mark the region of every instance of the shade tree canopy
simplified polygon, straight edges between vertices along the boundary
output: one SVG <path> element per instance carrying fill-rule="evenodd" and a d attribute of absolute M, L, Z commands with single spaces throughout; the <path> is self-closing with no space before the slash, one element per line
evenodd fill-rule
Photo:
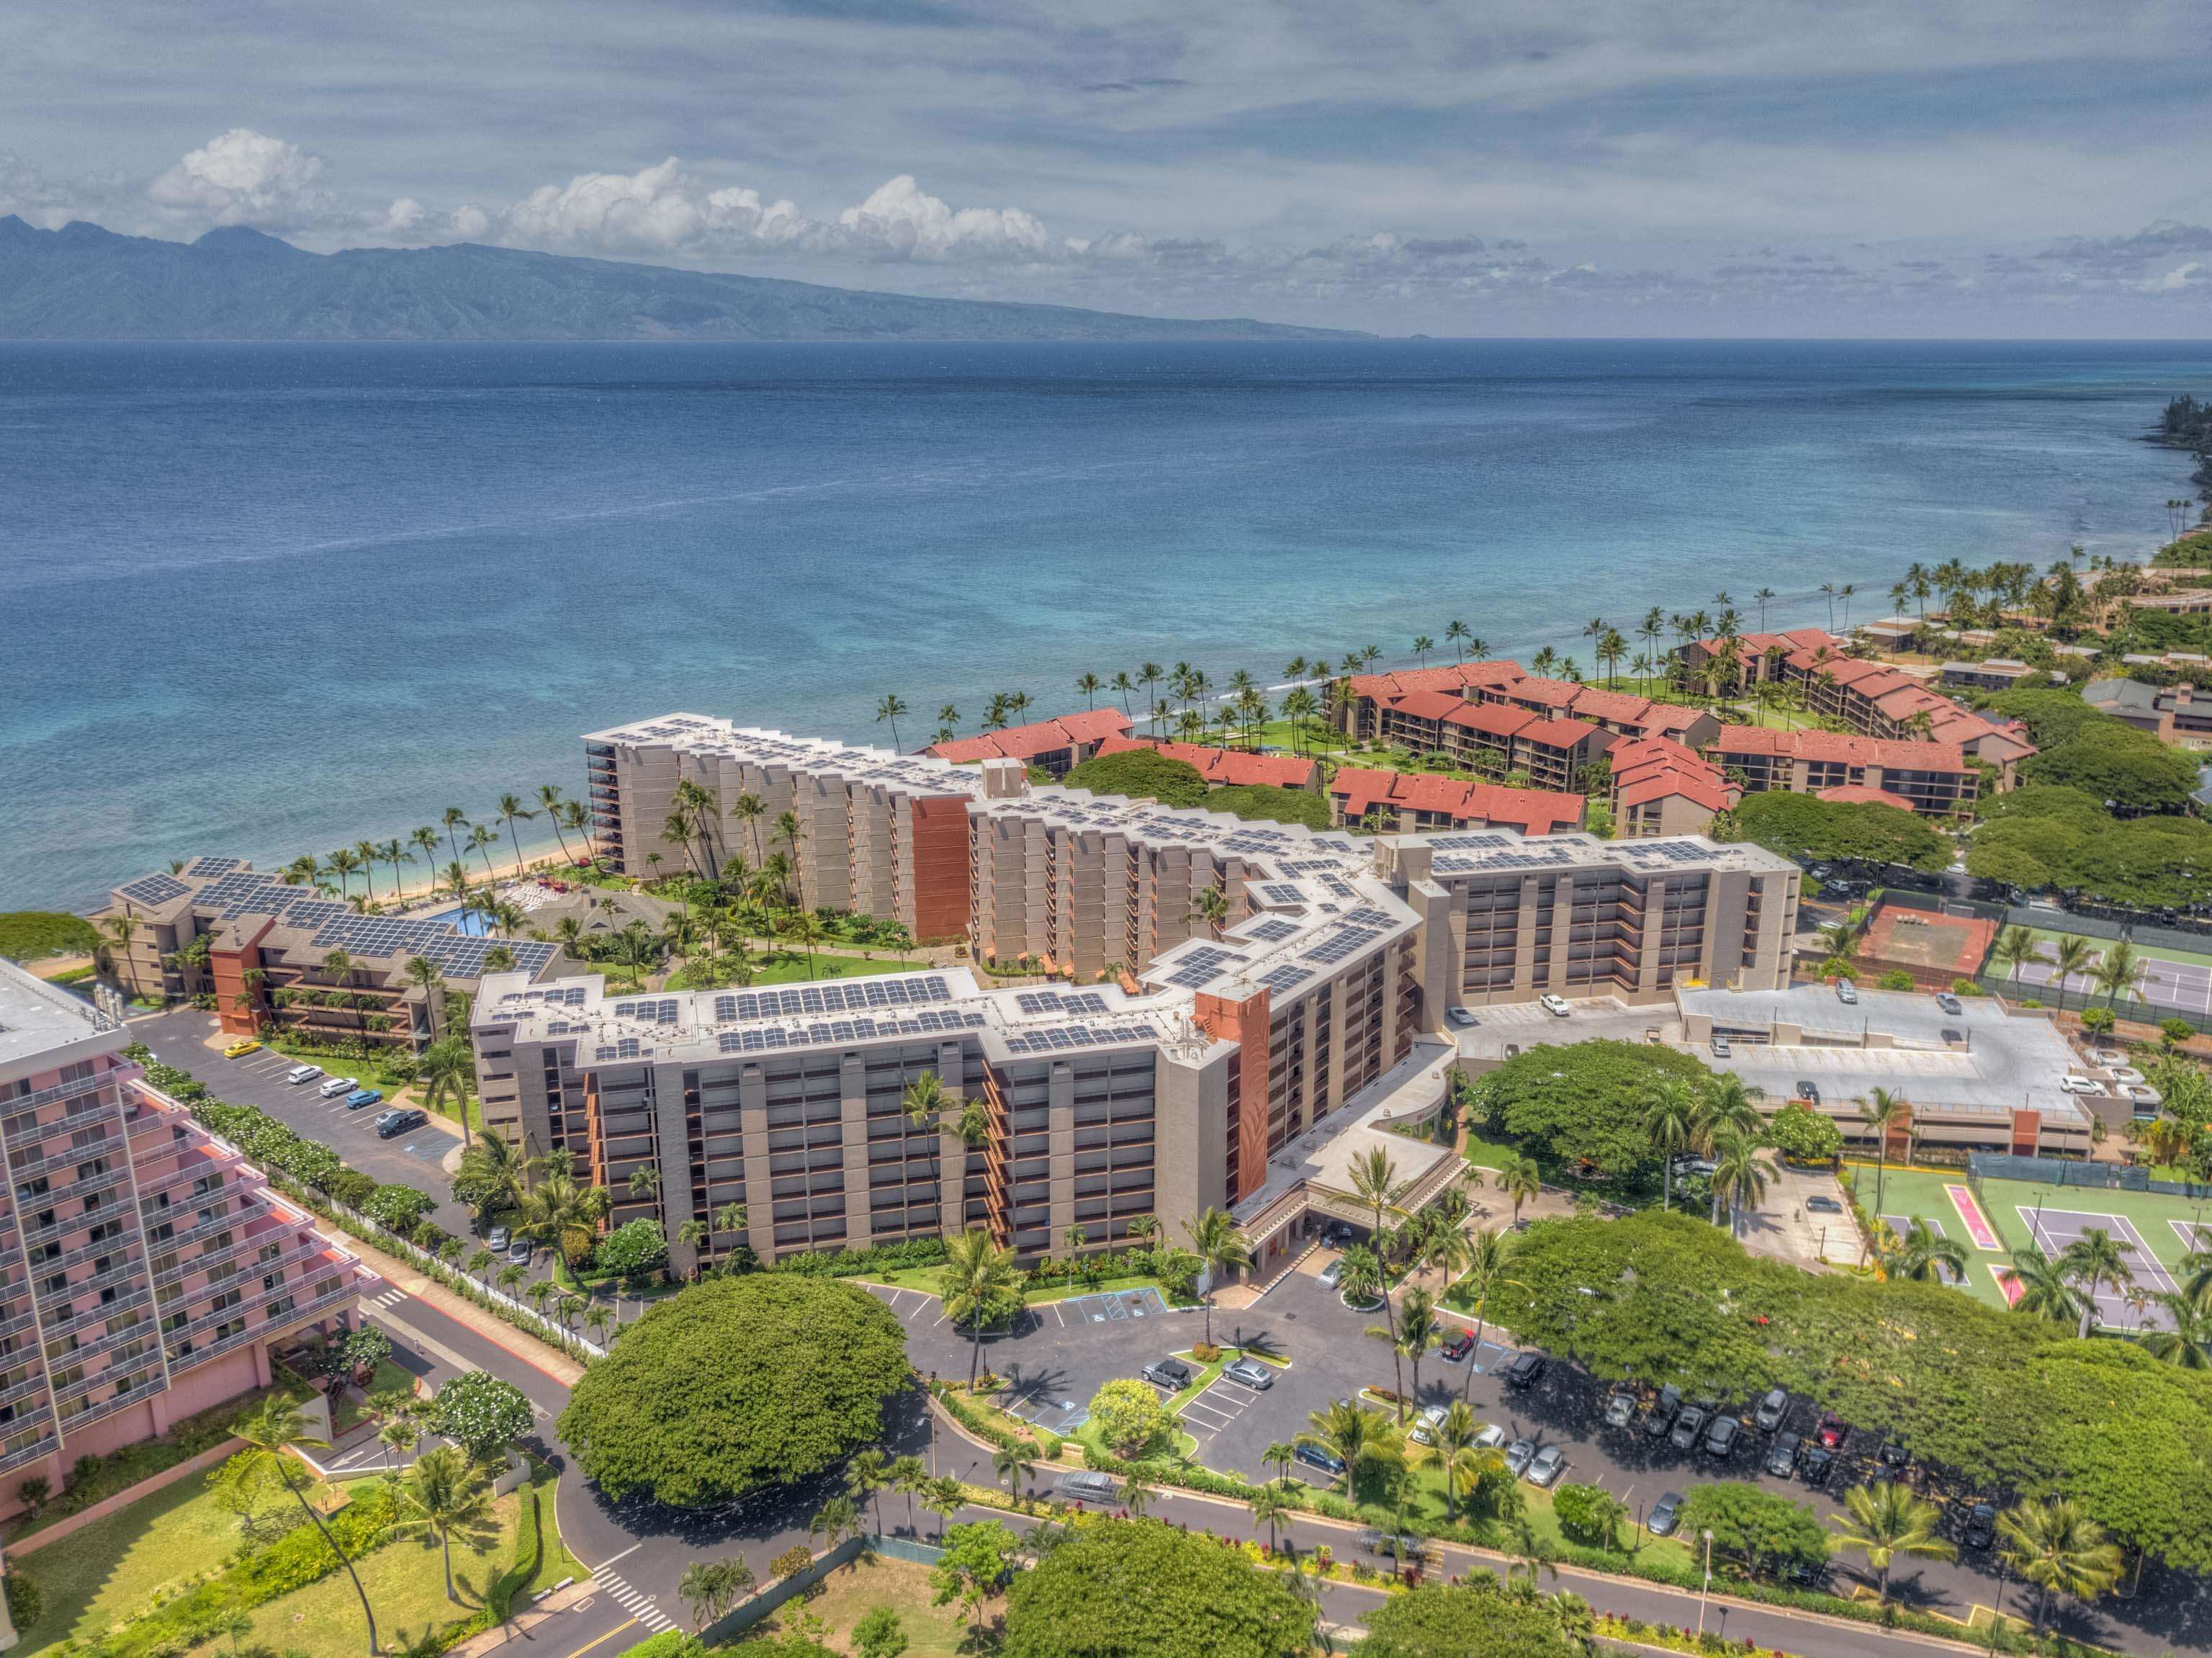
<path fill-rule="evenodd" d="M 1352 1649 L 1354 1658 L 1574 1658 L 1583 1649 L 1565 1633 L 1559 1618 L 1548 1600 L 1508 1598 L 1486 1575 L 1480 1575 L 1472 1586 L 1428 1584 L 1384 1598 L 1366 1615 L 1366 1637 Z"/>
<path fill-rule="evenodd" d="M 911 1384 L 902 1328 L 890 1310 L 864 1290 L 836 1280 L 777 1273 L 713 1279 L 682 1290 L 631 1325 L 613 1350 L 578 1381 L 557 1429 L 586 1475 L 613 1501 L 642 1494 L 674 1508 L 690 1509 L 730 1501 L 767 1486 L 789 1484 L 830 1467 L 882 1436 L 885 1402 Z"/>
<path fill-rule="evenodd" d="M 1827 802 L 1813 795 L 1772 790 L 1747 795 L 1726 824 L 1717 826 L 1716 838 L 1750 842 L 1801 863 L 1832 862 L 1906 867 L 1930 874 L 1946 869 L 1952 858 L 1951 843 L 1911 810 L 1873 802 Z"/>
<path fill-rule="evenodd" d="M 1655 1161 L 1646 1106 L 1656 1083 L 1674 1077 L 1699 1088 L 1711 1082 L 1713 1074 L 1694 1058 L 1670 1049 L 1613 1040 L 1592 1040 L 1564 1046 L 1536 1045 L 1475 1081 L 1473 1105 L 1491 1131 L 1513 1134 L 1559 1160 L 1616 1176 L 1633 1172 Z"/>
<path fill-rule="evenodd" d="M 1203 775 L 1195 766 L 1150 748 L 1135 748 L 1111 754 L 1096 756 L 1070 769 L 1063 780 L 1066 786 L 1103 794 L 1153 798 L 1168 806 L 1189 807 L 1205 804 L 1208 786 Z"/>
<path fill-rule="evenodd" d="M 1136 1520 L 1086 1524 L 1045 1555 L 1039 1565 L 1018 1576 L 1009 1591 L 1002 1658 L 1288 1658 L 1305 1651 L 1316 1628 L 1316 1613 L 1271 1573 L 1211 1538 L 1189 1535 L 1156 1520 Z"/>

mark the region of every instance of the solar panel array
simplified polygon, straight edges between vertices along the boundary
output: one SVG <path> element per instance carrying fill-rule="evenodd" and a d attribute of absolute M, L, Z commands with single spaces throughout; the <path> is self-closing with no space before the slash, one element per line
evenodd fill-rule
<path fill-rule="evenodd" d="M 1330 930 L 1315 947 L 1303 953 L 1305 960 L 1328 965 L 1340 963 L 1384 935 L 1378 930 L 1341 923 Z"/>
<path fill-rule="evenodd" d="M 831 984 L 720 996 L 714 1002 L 714 1017 L 719 1022 L 921 1004 L 951 1000 L 949 982 L 940 975 L 910 975 L 844 985 Z"/>
<path fill-rule="evenodd" d="M 1248 929 L 1246 934 L 1248 937 L 1265 942 L 1277 942 L 1293 936 L 1300 930 L 1296 923 L 1279 917 L 1270 917 Z"/>
<path fill-rule="evenodd" d="M 1270 905 L 1297 905 L 1304 903 L 1304 893 L 1297 885 L 1288 882 L 1262 884 L 1258 890 L 1263 900 Z"/>
<path fill-rule="evenodd" d="M 1018 1010 L 1025 1014 L 1057 1013 L 1103 1015 L 1107 1010 L 1104 997 L 1094 992 L 1064 994 L 1050 991 L 1027 991 L 1018 994 L 1016 1000 Z"/>
<path fill-rule="evenodd" d="M 1005 1043 L 1010 1053 L 1041 1053 L 1098 1045 L 1124 1045 L 1158 1039 L 1157 1031 L 1149 1021 L 1109 1027 L 1057 1027 L 1008 1035 Z"/>
<path fill-rule="evenodd" d="M 1258 981 L 1261 984 L 1277 993 L 1285 992 L 1313 977 L 1313 971 L 1291 964 L 1284 964 L 1262 975 Z"/>
<path fill-rule="evenodd" d="M 674 998 L 665 998 L 658 1001 L 649 1000 L 635 1003 L 627 1002 L 616 1004 L 611 1011 L 616 1018 L 633 1018 L 644 1022 L 674 1023 L 679 1020 L 679 1002 Z"/>
<path fill-rule="evenodd" d="M 194 878 L 211 878 L 229 873 L 240 868 L 244 861 L 239 858 L 204 856 L 192 859 L 184 873 Z"/>
<path fill-rule="evenodd" d="M 1201 945 L 1193 949 L 1164 982 L 1193 990 L 1202 986 L 1218 974 L 1227 964 L 1242 959 L 1238 953 L 1210 945 Z"/>
<path fill-rule="evenodd" d="M 119 896 L 131 902 L 151 906 L 158 906 L 189 892 L 191 888 L 186 883 L 167 873 L 160 873 L 138 878 L 116 889 Z"/>
<path fill-rule="evenodd" d="M 915 1035 L 980 1028 L 987 1022 L 982 1014 L 934 1009 L 916 1012 L 912 1018 L 877 1019 L 863 1016 L 847 1021 L 821 1022 L 787 1030 L 776 1027 L 720 1033 L 717 1040 L 719 1051 L 725 1054 L 762 1052 L 818 1045 L 842 1045 L 895 1034 Z"/>
<path fill-rule="evenodd" d="M 1456 834 L 1431 838 L 1426 844 L 1438 850 L 1498 850 L 1507 849 L 1514 844 L 1513 838 L 1494 834 Z"/>

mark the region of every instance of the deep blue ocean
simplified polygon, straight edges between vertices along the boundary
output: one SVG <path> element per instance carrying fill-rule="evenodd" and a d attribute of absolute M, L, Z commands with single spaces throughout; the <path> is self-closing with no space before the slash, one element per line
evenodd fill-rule
<path fill-rule="evenodd" d="M 1587 649 L 1583 623 L 1701 606 L 1773 587 L 1772 624 L 1826 621 L 1820 583 L 1856 583 L 1855 619 L 1875 617 L 1907 564 L 2148 552 L 2189 472 L 2185 457 L 2137 442 L 2171 393 L 2212 391 L 2212 346 L 2172 344 L 1410 343 L 768 346 L 0 345 L 0 907 L 91 905 L 113 881 L 202 850 L 271 863 L 488 808 L 502 789 L 581 789 L 580 732 L 678 707 L 815 733 L 885 738 L 871 715 L 885 692 L 904 698 L 910 747 L 950 701 L 974 723 L 989 692 L 1025 689 L 1039 714 L 1083 706 L 1076 676 L 1181 659 L 1279 682 L 1286 661 L 1376 644 L 1391 662 L 1457 617 L 1499 653 Z"/>

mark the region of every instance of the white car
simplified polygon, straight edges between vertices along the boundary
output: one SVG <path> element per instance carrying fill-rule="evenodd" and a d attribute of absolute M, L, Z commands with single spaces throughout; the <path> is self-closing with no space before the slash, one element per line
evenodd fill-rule
<path fill-rule="evenodd" d="M 2085 1077 L 2069 1076 L 2060 1078 L 2059 1085 L 2063 1091 L 2079 1095 L 2102 1095 L 2105 1091 L 2101 1084 Z"/>
<path fill-rule="evenodd" d="M 287 1075 L 287 1082 L 292 1085 L 301 1085 L 323 1076 L 322 1067 L 311 1064 L 304 1064 L 292 1069 Z"/>
<path fill-rule="evenodd" d="M 1334 1289 L 1337 1287 L 1341 1279 L 1344 1264 L 1340 1258 L 1327 1264 L 1318 1276 L 1319 1282 L 1324 1288 Z"/>
<path fill-rule="evenodd" d="M 351 1077 L 332 1077 L 327 1079 L 318 1090 L 321 1097 L 326 1100 L 350 1094 L 359 1087 L 357 1080 Z"/>
<path fill-rule="evenodd" d="M 1446 1417 L 1446 1406 L 1432 1405 L 1423 1409 L 1408 1436 L 1416 1444 L 1431 1447 L 1435 1442 L 1437 1430 Z"/>
<path fill-rule="evenodd" d="M 1556 1444 L 1542 1447 L 1530 1462 L 1525 1472 L 1525 1478 L 1540 1488 L 1549 1488 L 1556 1482 L 1564 1468 L 1565 1455 L 1564 1449 Z"/>
<path fill-rule="evenodd" d="M 1463 1028 L 1474 1027 L 1480 1022 L 1473 1012 L 1464 1008 L 1455 1007 L 1448 1009 L 1447 1017 L 1450 1023 L 1457 1027 Z"/>
<path fill-rule="evenodd" d="M 1553 1015 L 1563 1018 L 1571 1015 L 1571 1005 L 1565 997 L 1556 994 L 1546 994 L 1539 998 L 1539 1005 Z"/>
<path fill-rule="evenodd" d="M 1505 1444 L 1505 1429 L 1497 1423 L 1486 1424 L 1477 1436 L 1474 1444 L 1480 1448 L 1495 1448 Z"/>

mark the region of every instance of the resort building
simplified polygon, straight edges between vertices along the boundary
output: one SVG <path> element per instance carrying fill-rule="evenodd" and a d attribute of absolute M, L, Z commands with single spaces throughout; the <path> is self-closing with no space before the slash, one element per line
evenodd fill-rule
<path fill-rule="evenodd" d="M 1563 680 L 1529 676 L 1515 662 L 1499 661 L 1351 679 L 1339 702 L 1339 724 L 1353 739 L 1399 743 L 1418 753 L 1447 754 L 1458 765 L 1498 772 L 1525 771 L 1540 787 L 1572 789 L 1582 770 L 1616 738 L 1667 737 L 1694 746 L 1717 731 L 1719 721 L 1705 710 Z"/>
<path fill-rule="evenodd" d="M 1382 736 L 1382 709 L 1415 692 L 1439 692 L 1462 701 L 1475 701 L 1483 688 L 1528 677 L 1518 662 L 1501 660 L 1460 663 L 1368 675 L 1354 675 L 1343 681 L 1336 708 L 1337 724 L 1353 741 L 1370 741 Z"/>
<path fill-rule="evenodd" d="M 1785 730 L 1728 725 L 1705 751 L 1705 759 L 1740 777 L 1745 792 L 1782 791 L 1850 800 L 1875 798 L 1931 816 L 1947 817 L 1972 811 L 1980 777 L 1955 743 L 1881 739 L 1819 730 Z"/>
<path fill-rule="evenodd" d="M 1507 827 L 1524 834 L 1542 835 L 1583 827 L 1587 801 L 1580 795 L 1462 782 L 1443 777 L 1344 765 L 1337 771 L 1328 787 L 1334 823 L 1350 825 L 1407 832 L 1432 830 Z"/>
<path fill-rule="evenodd" d="M 2160 688 L 2132 680 L 2103 679 L 2088 682 L 2082 694 L 2089 706 L 2155 735 L 2161 741 L 2196 747 L 2212 743 L 2212 697 L 2198 701 L 2192 684 L 2184 683 Z"/>
<path fill-rule="evenodd" d="M 2027 663 L 2014 659 L 1993 658 L 1975 662 L 1946 661 L 1939 671 L 1939 682 L 1947 688 L 2002 692 L 2026 682 L 2033 683 L 2043 678 L 2039 671 Z"/>
<path fill-rule="evenodd" d="M 1714 817 L 1739 805 L 1743 790 L 1720 770 L 1683 745 L 1662 737 L 1617 744 L 1610 753 L 1609 804 L 1617 835 L 1625 839 L 1705 833 Z"/>
<path fill-rule="evenodd" d="M 1311 759 L 1285 754 L 1264 754 L 1142 737 L 1109 736 L 1098 742 L 1093 753 L 1097 757 L 1147 748 L 1194 767 L 1212 787 L 1264 786 L 1319 792 L 1319 764 Z"/>
<path fill-rule="evenodd" d="M 1674 679 L 1686 687 L 1721 695 L 1738 694 L 1751 685 L 1788 680 L 1784 663 L 1800 652 L 1839 658 L 1850 642 L 1823 629 L 1809 628 L 1780 632 L 1753 631 L 1728 637 L 1717 637 L 1690 642 L 1674 653 Z"/>
<path fill-rule="evenodd" d="M 1416 690 L 1381 706 L 1378 735 L 1384 741 L 1401 745 L 1417 754 L 1442 756 L 1453 766 L 1502 777 L 1521 772 L 1536 788 L 1572 792 L 1589 765 L 1615 741 L 1613 734 L 1587 722 L 1534 712 L 1519 706 L 1466 700 L 1442 692 Z"/>
<path fill-rule="evenodd" d="M 1016 759 L 1059 777 L 1094 754 L 1105 739 L 1126 735 L 1133 723 L 1123 711 L 1109 707 L 931 745 L 924 753 L 957 764 L 994 759 Z"/>
<path fill-rule="evenodd" d="M 1073 983 L 987 990 L 964 968 L 758 990 L 612 997 L 595 975 L 547 983 L 520 972 L 485 978 L 473 1011 L 484 1120 L 533 1153 L 565 1148 L 615 1193 L 614 1222 L 650 1215 L 669 1231 L 744 1204 L 745 1234 L 715 1234 L 710 1253 L 746 1245 L 763 1257 L 986 1228 L 1026 1255 L 1054 1249 L 1077 1224 L 1097 1248 L 1120 1245 L 1137 1216 L 1157 1215 L 1173 1234 L 1200 1210 L 1259 1198 L 1276 1233 L 1297 1218 L 1263 1190 L 1301 1135 L 1367 1100 L 1454 1006 L 1528 1001 L 1545 992 L 1662 1002 L 1683 981 L 1769 989 L 1786 983 L 1801 877 L 1795 865 L 1759 849 L 1683 838 L 1618 844 L 1574 832 L 1529 838 L 1504 829 L 1361 838 L 1030 783 L 1024 765 L 1003 760 L 979 768 L 752 729 L 687 714 L 592 736 L 587 751 L 613 757 L 614 789 L 673 772 L 809 802 L 810 833 L 834 847 L 853 906 L 889 919 L 960 910 L 971 957 L 1040 960 Z M 937 1123 L 906 1116 L 904 1091 L 928 1071 L 955 1104 Z M 962 856 L 915 859 L 909 824 L 958 824 Z M 984 1131 L 971 1145 L 950 1130 L 967 1100 L 981 1103 Z M 629 1173 L 657 1168 L 658 1187 L 630 1195 Z"/>
<path fill-rule="evenodd" d="M 350 1323 L 359 1293 L 380 1281 L 314 1230 L 312 1216 L 271 1193 L 239 1151 L 211 1138 L 124 1056 L 127 1033 L 108 1015 L 0 959 L 0 1161 L 7 1173 L 0 1236 L 0 1517 L 15 1511 L 23 1478 L 41 1476 L 58 1492 L 76 1460 L 165 1432 L 176 1421 L 271 1381 L 270 1358 L 315 1329 Z"/>
<path fill-rule="evenodd" d="M 420 1045 L 435 1031 L 444 987 L 471 992 L 488 964 L 539 976 L 552 971 L 560 948 L 538 941 L 507 941 L 465 932 L 448 920 L 366 915 L 310 887 L 294 885 L 237 859 L 203 856 L 176 872 L 146 875 L 115 888 L 95 921 L 129 920 L 129 943 L 112 947 L 117 981 L 139 995 L 174 998 L 211 992 L 225 1032 L 248 1036 L 272 1024 L 313 1036 Z M 409 965 L 419 958 L 438 970 L 428 982 Z"/>

